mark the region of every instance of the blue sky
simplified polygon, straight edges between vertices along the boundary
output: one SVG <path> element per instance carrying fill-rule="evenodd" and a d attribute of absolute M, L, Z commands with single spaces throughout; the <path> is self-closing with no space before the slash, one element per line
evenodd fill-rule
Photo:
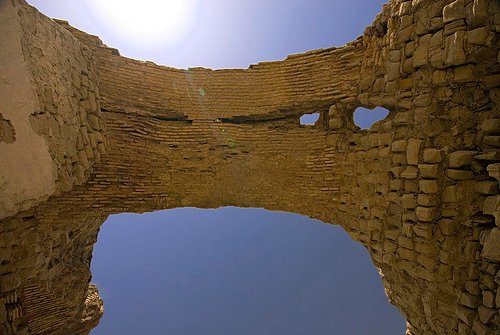
<path fill-rule="evenodd" d="M 388 303 L 377 271 L 364 248 L 351 240 L 341 228 L 289 213 L 271 212 L 260 209 L 223 208 L 216 210 L 181 209 L 138 215 L 127 214 L 112 216 L 102 227 L 92 261 L 93 281 L 97 283 L 105 302 L 105 317 L 91 335 L 176 334 L 186 335 L 253 334 L 310 334 L 319 335 L 342 334 L 404 334 L 405 322 L 397 310 Z M 162 1 L 156 0 L 128 1 L 107 0 L 103 1 L 27 0 L 48 16 L 65 19 L 78 28 L 99 36 L 109 46 L 118 48 L 122 55 L 180 68 L 199 66 L 214 68 L 245 68 L 256 62 L 283 59 L 289 54 L 320 48 L 343 45 L 359 36 L 380 10 L 384 2 L 379 0 L 204 0 Z M 369 114 L 355 116 L 359 125 L 366 128 L 371 122 L 372 115 L 383 114 L 378 110 Z"/>

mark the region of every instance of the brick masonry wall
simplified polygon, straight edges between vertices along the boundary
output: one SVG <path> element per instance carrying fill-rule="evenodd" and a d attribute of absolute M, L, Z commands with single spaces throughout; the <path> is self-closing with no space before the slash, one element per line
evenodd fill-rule
<path fill-rule="evenodd" d="M 277 62 L 260 63 L 245 70 L 175 69 L 123 57 L 96 38 L 59 21 L 59 26 L 21 3 L 22 28 L 31 29 L 33 20 L 47 28 L 33 31 L 23 46 L 39 99 L 49 115 L 60 116 L 71 126 L 69 131 L 53 137 L 43 132 L 59 171 L 72 182 L 45 202 L 0 221 L 0 300 L 6 307 L 0 316 L 7 333 L 43 334 L 49 329 L 56 334 L 86 334 L 102 313 L 102 304 L 93 288 L 88 289 L 90 258 L 100 225 L 110 213 L 141 212 L 187 206 L 209 208 L 224 206 L 257 207 L 299 213 L 341 226 L 355 239 L 366 247 L 380 271 L 389 300 L 401 310 L 408 322 L 408 334 L 494 334 L 500 330 L 500 234 L 498 182 L 500 177 L 499 53 L 500 7 L 495 0 L 405 1 L 390 1 L 362 36 L 344 47 L 312 51 Z M 358 106 L 389 108 L 391 114 L 368 130 L 357 129 L 351 117 Z M 70 43 L 69 54 L 77 53 L 59 73 L 62 61 L 45 46 Z M 320 111 L 320 119 L 315 126 L 300 126 L 300 115 Z M 61 80 L 41 89 L 51 70 Z M 48 61 L 40 62 L 34 56 L 37 44 Z M 36 299 L 43 296 L 52 303 L 40 307 Z M 101 112 L 86 107 L 94 99 Z M 68 97 L 75 97 L 76 107 L 64 103 Z M 70 88 L 62 92 L 53 88 L 62 83 Z"/>

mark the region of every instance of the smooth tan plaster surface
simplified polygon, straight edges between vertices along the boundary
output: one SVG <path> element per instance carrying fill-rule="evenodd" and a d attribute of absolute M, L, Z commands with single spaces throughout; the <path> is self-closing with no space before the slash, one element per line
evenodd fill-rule
<path fill-rule="evenodd" d="M 4 218 L 21 210 L 26 210 L 54 193 L 55 187 L 55 174 L 54 165 L 45 139 L 35 133 L 29 121 L 29 116 L 37 109 L 37 100 L 34 95 L 30 76 L 24 58 L 21 46 L 21 29 L 16 9 L 10 1 L 0 1 L 0 102 L 0 112 L 5 120 L 10 120 L 15 132 L 15 141 L 11 143 L 0 142 L 0 218 Z"/>

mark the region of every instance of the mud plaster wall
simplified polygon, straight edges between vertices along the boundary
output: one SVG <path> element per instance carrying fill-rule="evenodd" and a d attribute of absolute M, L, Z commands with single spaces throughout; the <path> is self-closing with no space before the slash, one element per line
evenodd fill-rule
<path fill-rule="evenodd" d="M 71 121 L 81 109 L 62 104 L 69 94 L 75 94 L 78 105 L 95 99 L 102 112 L 83 111 L 96 117 L 99 127 L 88 127 L 91 118 L 80 118 L 77 129 L 88 134 L 98 130 L 108 149 L 105 155 L 95 157 L 83 178 L 38 205 L 3 219 L 0 225 L 0 298 L 5 307 L 0 314 L 6 333 L 51 334 L 85 334 L 98 322 L 103 306 L 94 288 L 88 288 L 90 258 L 100 225 L 110 213 L 150 211 L 185 206 L 205 208 L 222 206 L 261 207 L 304 214 L 342 227 L 367 248 L 382 276 L 388 297 L 406 316 L 409 334 L 496 334 L 500 325 L 500 235 L 498 181 L 500 177 L 499 50 L 500 13 L 498 1 L 391 1 L 361 37 L 346 46 L 291 56 L 284 61 L 257 64 L 246 70 L 173 69 L 122 57 L 97 39 L 59 21 L 66 30 L 17 1 L 22 30 L 33 29 L 33 20 L 44 27 L 23 37 L 23 54 L 33 77 L 32 86 L 40 101 Z M 90 64 L 84 75 L 94 84 L 91 97 L 77 93 L 85 90 L 59 69 L 65 58 L 48 57 L 45 64 L 31 54 L 38 39 L 39 53 L 51 55 L 50 44 L 72 45 L 69 53 L 86 54 Z M 357 106 L 390 108 L 391 114 L 368 130 L 360 130 L 352 123 L 352 114 Z M 51 146 L 51 158 L 61 167 L 77 166 L 83 159 L 67 161 L 65 155 L 53 154 L 66 145 L 63 133 L 55 139 L 41 133 Z M 312 127 L 299 126 L 300 115 L 320 111 L 321 119 Z M 69 91 L 43 89 L 43 82 L 54 74 Z M 49 72 L 36 70 L 41 62 Z M 70 58 L 68 72 L 77 60 Z M 51 303 L 40 304 L 42 298 Z"/>

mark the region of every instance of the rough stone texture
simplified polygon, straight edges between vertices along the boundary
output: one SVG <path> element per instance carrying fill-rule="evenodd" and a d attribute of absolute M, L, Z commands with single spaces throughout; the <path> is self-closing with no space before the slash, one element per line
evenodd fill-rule
<path fill-rule="evenodd" d="M 500 178 L 500 69 L 499 58 L 500 4 L 492 0 L 389 1 L 363 36 L 341 48 L 324 49 L 290 56 L 284 61 L 260 63 L 244 70 L 175 69 L 125 58 L 99 40 L 60 21 L 56 23 L 19 0 L 0 0 L 0 36 L 10 47 L 0 50 L 1 137 L 0 144 L 0 305 L 0 334 L 87 334 L 102 316 L 102 303 L 92 285 L 89 289 L 91 255 L 99 227 L 110 213 L 141 212 L 187 206 L 206 208 L 224 206 L 257 207 L 299 213 L 342 226 L 354 239 L 365 246 L 380 271 L 389 300 L 401 310 L 408 322 L 408 334 L 496 334 L 500 328 L 499 257 L 500 234 L 498 182 Z M 388 117 L 367 130 L 357 129 L 351 117 L 358 106 L 372 108 L 379 105 L 392 111 Z M 299 116 L 320 111 L 321 117 L 314 126 L 300 126 Z M 16 180 L 32 181 L 33 187 L 20 183 Z M 14 86 L 20 93 L 9 98 Z M 48 183 L 40 173 L 47 170 Z M 35 154 L 44 156 L 35 164 Z"/>

